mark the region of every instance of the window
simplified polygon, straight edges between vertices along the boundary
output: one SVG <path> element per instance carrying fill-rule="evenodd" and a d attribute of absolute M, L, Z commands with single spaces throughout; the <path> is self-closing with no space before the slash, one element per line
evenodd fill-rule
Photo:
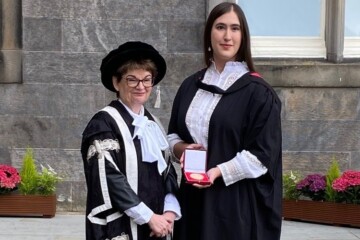
<path fill-rule="evenodd" d="M 344 36 L 345 34 L 344 43 L 344 57 L 352 58 L 356 57 L 359 58 L 360 56 L 360 19 L 359 15 L 360 5 L 360 1 L 358 0 L 348 0 L 346 1 L 345 10 L 345 23 Z"/>
<path fill-rule="evenodd" d="M 343 61 L 343 57 L 348 58 L 360 58 L 360 16 L 358 13 L 360 9 L 360 0 L 354 0 L 329 1 L 323 0 L 305 0 L 301 1 L 293 0 L 274 0 L 270 1 L 266 0 L 229 0 L 229 2 L 234 2 L 239 4 L 243 9 L 247 18 L 252 38 L 252 49 L 254 57 L 296 58 L 317 58 L 326 59 L 333 62 L 339 62 Z M 221 0 L 209 0 L 209 11 L 214 6 L 221 2 Z"/>
<path fill-rule="evenodd" d="M 254 57 L 282 57 L 325 58 L 326 54 L 326 50 L 324 36 L 324 21 L 325 9 L 323 0 L 303 0 L 300 5 L 297 0 L 254 0 L 250 1 L 242 0 L 237 0 L 238 3 L 244 11 L 247 18 L 252 38 L 252 44 Z"/>

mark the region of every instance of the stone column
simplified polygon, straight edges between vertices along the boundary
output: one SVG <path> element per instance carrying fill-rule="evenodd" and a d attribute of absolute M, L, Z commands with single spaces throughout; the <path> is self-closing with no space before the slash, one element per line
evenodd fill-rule
<path fill-rule="evenodd" d="M 337 63 L 342 62 L 343 58 L 344 42 L 344 34 L 345 12 L 345 0 L 337 0 L 335 1 L 326 1 L 326 20 L 325 33 L 325 37 L 327 52 L 327 60 L 331 62 Z"/>
<path fill-rule="evenodd" d="M 1 26 L 0 39 L 1 43 L 0 56 L 0 83 L 18 83 L 22 82 L 22 29 L 21 25 L 22 21 L 21 10 L 21 0 L 0 0 L 1 8 Z"/>

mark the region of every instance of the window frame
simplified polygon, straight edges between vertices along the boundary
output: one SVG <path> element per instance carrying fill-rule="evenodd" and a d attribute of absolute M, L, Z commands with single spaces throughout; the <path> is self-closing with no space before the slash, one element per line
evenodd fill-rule
<path fill-rule="evenodd" d="M 345 0 L 330 1 L 326 0 L 321 0 L 321 35 L 318 37 L 265 37 L 251 36 L 253 57 L 264 58 L 304 58 L 325 59 L 330 62 L 339 63 L 344 61 L 344 57 L 349 58 L 360 58 L 360 37 L 344 37 L 345 19 Z M 208 3 L 207 16 L 212 8 L 223 1 L 219 0 L 209 0 Z M 227 2 L 237 3 L 237 0 L 228 0 Z"/>

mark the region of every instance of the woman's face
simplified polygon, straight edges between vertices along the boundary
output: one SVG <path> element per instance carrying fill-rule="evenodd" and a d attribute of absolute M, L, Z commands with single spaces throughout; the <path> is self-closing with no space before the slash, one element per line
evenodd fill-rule
<path fill-rule="evenodd" d="M 119 93 L 121 101 L 125 104 L 136 113 L 139 113 L 141 107 L 148 99 L 150 95 L 152 90 L 152 86 L 148 87 L 144 87 L 144 81 L 148 83 L 152 82 L 153 77 L 151 72 L 141 69 L 137 69 L 135 70 L 131 70 L 124 74 L 119 82 L 116 77 L 113 77 L 113 81 L 114 87 Z M 138 80 L 144 80 L 139 82 Z"/>
<path fill-rule="evenodd" d="M 240 24 L 239 19 L 235 12 L 232 10 L 229 12 L 224 14 L 216 19 L 212 27 L 211 34 L 211 43 L 213 51 L 213 59 L 217 65 L 224 65 L 228 61 L 232 61 L 236 60 L 236 55 L 239 50 L 241 43 L 242 38 Z"/>

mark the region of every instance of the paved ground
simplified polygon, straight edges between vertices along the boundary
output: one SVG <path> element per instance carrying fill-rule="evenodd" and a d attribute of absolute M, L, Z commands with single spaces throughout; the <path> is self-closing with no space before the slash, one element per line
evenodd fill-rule
<path fill-rule="evenodd" d="M 82 214 L 64 213 L 57 213 L 54 218 L 26 218 L 0 217 L 0 240 L 85 240 L 84 229 L 84 217 Z M 283 221 L 282 234 L 281 240 L 360 240 L 360 229 L 307 223 L 291 221 Z"/>

